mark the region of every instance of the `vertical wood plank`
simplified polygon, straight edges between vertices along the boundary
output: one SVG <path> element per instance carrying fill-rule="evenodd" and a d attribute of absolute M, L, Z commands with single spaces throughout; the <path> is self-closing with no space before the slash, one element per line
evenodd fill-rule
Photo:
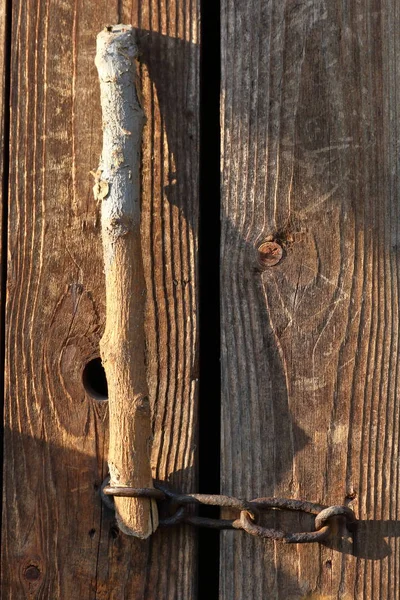
<path fill-rule="evenodd" d="M 252 598 L 396 599 L 400 593 L 398 472 L 399 430 L 398 336 L 399 326 L 399 81 L 399 8 L 393 0 L 352 1 L 293 0 L 237 3 L 232 0 L 222 0 L 223 198 L 221 265 L 223 410 L 222 417 L 222 491 L 249 498 L 274 495 L 307 499 L 329 504 L 344 503 L 354 508 L 362 522 L 353 546 L 345 544 L 338 550 L 328 546 L 288 546 L 232 532 L 223 533 L 221 553 L 221 600 Z M 276 266 L 260 270 L 256 247 L 270 235 L 284 247 L 284 257 Z M 293 530 L 312 529 L 310 519 L 274 516 L 271 522 Z"/>
<path fill-rule="evenodd" d="M 0 0 L 0 80 L 1 84 L 0 99 L 0 179 L 1 183 L 0 192 L 0 294 L 0 338 L 1 342 L 0 353 L 0 385 L 2 389 L 1 396 L 4 399 L 4 375 L 3 371 L 4 359 L 4 321 L 5 285 L 4 277 L 5 269 L 5 242 L 6 228 L 4 224 L 7 212 L 7 196 L 8 174 L 7 170 L 8 166 L 8 136 L 6 130 L 8 126 L 8 91 L 9 87 L 7 62 L 10 42 L 7 38 L 7 29 L 8 13 L 6 0 Z"/>
<path fill-rule="evenodd" d="M 139 76 L 147 122 L 144 135 L 142 183 L 143 234 L 148 295 L 146 321 L 148 344 L 149 384 L 154 416 L 153 473 L 188 491 L 195 488 L 197 388 L 197 252 L 198 174 L 198 84 L 199 60 L 197 3 L 147 0 L 123 2 L 81 2 L 70 0 L 13 1 L 11 128 L 11 171 L 8 260 L 5 434 L 5 504 L 2 545 L 2 598 L 195 599 L 195 534 L 187 528 L 159 531 L 147 542 L 123 536 L 115 526 L 114 516 L 101 502 L 99 488 L 106 474 L 108 404 L 95 399 L 83 387 L 82 372 L 87 362 L 99 355 L 98 344 L 104 328 L 105 305 L 99 208 L 93 200 L 91 172 L 98 164 L 102 138 L 98 79 L 94 63 L 96 35 L 105 24 L 125 21 L 137 28 L 142 55 Z"/>

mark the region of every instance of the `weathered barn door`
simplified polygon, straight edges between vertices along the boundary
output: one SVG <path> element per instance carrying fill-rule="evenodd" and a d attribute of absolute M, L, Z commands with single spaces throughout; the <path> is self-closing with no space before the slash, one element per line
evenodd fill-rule
<path fill-rule="evenodd" d="M 218 3 L 196 0 L 0 0 L 0 61 L 1 195 L 1 360 L 4 367 L 4 433 L 1 596 L 6 600 L 202 600 L 207 587 L 207 600 L 396 600 L 400 597 L 399 518 L 399 458 L 400 408 L 398 376 L 400 211 L 398 98 L 400 81 L 400 6 L 393 0 L 222 0 Z M 101 502 L 100 488 L 107 473 L 108 431 L 107 389 L 99 360 L 99 341 L 104 330 L 105 295 L 99 207 L 93 198 L 93 171 L 97 168 L 102 140 L 98 77 L 94 63 L 96 34 L 108 23 L 129 22 L 136 28 L 140 50 L 138 77 L 146 117 L 142 153 L 142 233 L 147 291 L 146 327 L 149 386 L 153 412 L 152 474 L 185 492 L 198 490 L 199 452 L 203 459 L 202 491 L 215 492 L 218 454 L 215 429 L 221 446 L 220 492 L 244 498 L 275 496 L 351 506 L 360 520 L 357 532 L 319 545 L 292 545 L 255 538 L 239 530 L 204 537 L 188 525 L 159 530 L 146 542 L 123 535 L 116 526 L 113 512 Z M 261 521 L 289 532 L 313 530 L 310 516 L 273 512 Z M 218 203 L 219 127 L 214 117 L 221 108 L 221 208 Z M 215 249 L 220 250 L 220 316 L 214 287 L 217 268 Z M 221 357 L 221 394 L 211 375 L 218 370 Z M 215 81 L 221 41 L 221 82 Z M 208 89 L 220 86 L 220 102 Z M 211 101 L 209 118 L 201 101 Z M 213 34 L 221 16 L 219 40 Z M 199 306 L 204 309 L 199 335 Z M 218 319 L 221 347 L 214 326 Z M 221 217 L 221 239 L 215 226 Z M 203 259 L 199 277 L 199 244 Z"/>
<path fill-rule="evenodd" d="M 108 23 L 128 22 L 138 29 L 141 52 L 139 79 L 147 121 L 144 132 L 142 181 L 143 239 L 148 296 L 146 324 L 149 362 L 149 381 L 154 412 L 153 475 L 173 482 L 179 489 L 196 489 L 197 336 L 197 264 L 199 51 L 198 37 L 199 13 L 196 1 L 134 1 L 17 0 L 10 3 L 11 92 L 6 345 L 4 500 L 2 546 L 3 564 L 2 597 L 54 599 L 193 598 L 196 578 L 194 533 L 186 527 L 159 532 L 146 543 L 123 535 L 115 527 L 113 514 L 101 503 L 99 491 L 106 473 L 107 445 L 107 404 L 96 373 L 99 342 L 104 326 L 104 281 L 99 208 L 93 198 L 93 171 L 97 168 L 102 141 L 98 75 L 94 63 L 96 35 Z M 82 371 L 91 362 L 83 382 Z"/>
<path fill-rule="evenodd" d="M 222 123 L 223 127 L 222 216 L 222 491 L 250 498 L 275 495 L 353 506 L 361 521 L 354 545 L 337 550 L 317 545 L 291 546 L 228 533 L 222 535 L 221 566 L 221 599 L 395 599 L 400 597 L 399 523 L 399 427 L 400 409 L 398 376 L 399 328 L 399 87 L 400 83 L 399 4 L 391 1 L 281 0 L 250 1 L 222 0 Z M 274 266 L 267 266 L 256 250 L 270 235 L 283 249 L 283 258 Z M 285 515 L 280 520 L 282 528 L 300 527 Z"/>

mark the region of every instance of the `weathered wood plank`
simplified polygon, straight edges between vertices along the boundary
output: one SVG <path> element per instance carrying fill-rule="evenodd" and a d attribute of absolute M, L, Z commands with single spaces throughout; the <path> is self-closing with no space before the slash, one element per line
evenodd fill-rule
<path fill-rule="evenodd" d="M 0 80 L 1 84 L 0 93 L 0 181 L 2 182 L 0 188 L 0 296 L 0 311 L 3 316 L 4 312 L 5 294 L 4 262 L 6 259 L 4 255 L 6 228 L 4 224 L 7 207 L 7 199 L 5 196 L 7 192 L 8 173 L 6 173 L 8 149 L 6 146 L 8 139 L 6 135 L 8 110 L 7 102 L 8 102 L 7 92 L 8 88 L 7 57 L 8 56 L 7 23 L 8 17 L 6 0 L 0 0 Z M 4 326 L 3 317 L 0 320 L 0 340 L 2 340 L 0 351 L 0 364 L 4 366 Z M 0 385 L 4 390 L 4 378 L 3 367 L 1 367 L 0 380 Z"/>
<path fill-rule="evenodd" d="M 138 28 L 142 54 L 140 79 L 147 122 L 144 133 L 142 184 L 143 239 L 148 293 L 146 325 L 148 341 L 149 385 L 154 414 L 153 474 L 187 490 L 195 487 L 195 437 L 197 402 L 197 268 L 196 259 L 198 195 L 198 3 L 166 1 L 80 3 L 69 0 L 13 1 L 11 157 L 11 187 L 9 229 L 9 275 L 8 279 L 5 432 L 5 505 L 2 550 L 3 571 L 2 596 L 6 598 L 190 599 L 195 597 L 195 536 L 190 530 L 159 531 L 148 542 L 127 538 L 116 530 L 113 515 L 100 502 L 99 487 L 106 474 L 108 406 L 90 397 L 82 385 L 82 371 L 88 361 L 99 355 L 98 343 L 104 328 L 105 296 L 99 209 L 92 196 L 93 179 L 89 172 L 96 169 L 102 140 L 99 88 L 94 60 L 96 35 L 106 23 L 129 22 Z"/>
<path fill-rule="evenodd" d="M 327 504 L 348 503 L 363 521 L 353 548 L 345 546 L 341 552 L 322 546 L 286 546 L 230 532 L 223 534 L 221 556 L 221 598 L 226 600 L 254 598 L 394 599 L 400 597 L 398 472 L 399 430 L 398 337 L 399 323 L 399 141 L 398 113 L 400 49 L 398 37 L 399 11 L 393 0 L 330 2 L 323 0 L 246 2 L 222 1 L 223 193 L 222 240 L 222 365 L 223 388 L 222 441 L 222 491 L 249 498 L 273 494 L 319 501 Z M 284 246 L 285 255 L 279 264 L 260 272 L 256 248 L 270 234 Z M 281 517 L 282 527 L 311 528 L 310 521 L 289 519 Z"/>

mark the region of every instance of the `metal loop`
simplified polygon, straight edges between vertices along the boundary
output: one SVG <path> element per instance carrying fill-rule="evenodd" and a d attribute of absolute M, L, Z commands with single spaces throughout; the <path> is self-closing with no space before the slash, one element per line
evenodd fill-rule
<path fill-rule="evenodd" d="M 266 539 L 281 540 L 287 543 L 312 543 L 325 541 L 329 537 L 330 531 L 329 525 L 324 527 L 319 531 L 306 532 L 285 533 L 281 530 L 266 528 L 252 522 L 245 511 L 241 511 L 240 518 L 235 523 L 236 528 L 241 528 L 251 535 Z"/>
<path fill-rule="evenodd" d="M 306 532 L 297 532 L 293 533 L 285 534 L 284 542 L 292 544 L 297 543 L 320 543 L 327 540 L 331 534 L 331 530 L 328 524 L 318 531 Z"/>
<path fill-rule="evenodd" d="M 347 526 L 350 530 L 355 527 L 357 521 L 356 517 L 354 513 L 349 507 L 340 505 L 331 506 L 320 511 L 316 517 L 315 522 L 315 529 L 319 530 L 333 517 L 341 516 L 345 518 Z"/>
<path fill-rule="evenodd" d="M 161 490 L 153 488 L 134 488 L 122 486 L 109 486 L 110 476 L 107 476 L 102 485 L 100 490 L 103 503 L 111 510 L 115 510 L 113 496 L 124 497 L 144 497 L 153 498 L 156 500 L 160 501 L 165 499 L 165 495 Z"/>
<path fill-rule="evenodd" d="M 130 497 L 143 497 L 152 498 L 158 501 L 169 501 L 169 505 L 175 505 L 176 511 L 173 515 L 160 519 L 160 526 L 167 527 L 185 523 L 194 526 L 212 528 L 220 530 L 227 529 L 239 529 L 243 530 L 251 535 L 266 539 L 281 540 L 286 543 L 309 543 L 322 542 L 328 539 L 333 532 L 329 522 L 330 518 L 339 517 L 345 518 L 348 529 L 353 529 L 357 522 L 354 512 L 347 506 L 332 506 L 328 507 L 315 503 L 295 499 L 277 498 L 259 498 L 249 501 L 230 496 L 210 494 L 183 494 L 175 491 L 164 482 L 154 480 L 154 488 L 135 488 L 120 486 L 109 486 L 109 476 L 101 485 L 101 493 L 103 501 L 110 509 L 114 509 L 113 496 Z M 279 529 L 267 528 L 258 524 L 259 510 L 278 510 L 301 511 L 315 516 L 315 531 L 286 533 Z M 241 515 L 236 520 L 206 518 L 188 513 L 188 506 L 198 504 L 238 509 Z"/>
<path fill-rule="evenodd" d="M 110 486 L 108 485 L 103 488 L 103 492 L 106 496 L 129 497 L 137 497 L 152 498 L 160 501 L 165 499 L 165 496 L 163 492 L 157 489 L 153 488 L 135 488 L 123 486 Z"/>
<path fill-rule="evenodd" d="M 233 529 L 235 521 L 234 520 L 220 519 L 209 518 L 192 515 L 188 515 L 185 520 L 185 523 L 195 526 L 200 527 L 210 528 L 220 530 L 224 530 Z"/>
<path fill-rule="evenodd" d="M 178 508 L 178 509 L 172 516 L 163 518 L 159 520 L 159 525 L 163 527 L 165 527 L 177 525 L 183 522 L 186 522 L 187 518 L 186 511 L 186 507 L 182 506 Z"/>
<path fill-rule="evenodd" d="M 251 535 L 269 539 L 280 540 L 284 539 L 285 535 L 284 532 L 276 529 L 269 529 L 261 526 L 255 523 L 251 520 L 247 511 L 241 511 L 240 516 L 234 523 L 234 527 L 238 529 L 242 529 Z"/>
<path fill-rule="evenodd" d="M 245 500 L 234 497 L 223 495 L 204 494 L 192 493 L 185 494 L 177 493 L 163 483 L 158 481 L 154 483 L 158 490 L 162 491 L 167 497 L 172 499 L 178 504 L 182 505 L 195 504 L 217 506 L 227 508 L 234 508 L 241 511 L 246 510 L 254 520 L 258 520 L 259 516 L 258 507 Z"/>
<path fill-rule="evenodd" d="M 250 501 L 251 506 L 255 506 L 260 510 L 277 509 L 309 513 L 309 514 L 318 515 L 322 510 L 326 508 L 325 506 L 320 504 L 302 500 L 282 498 L 272 497 L 266 497 L 264 498 L 257 498 Z"/>

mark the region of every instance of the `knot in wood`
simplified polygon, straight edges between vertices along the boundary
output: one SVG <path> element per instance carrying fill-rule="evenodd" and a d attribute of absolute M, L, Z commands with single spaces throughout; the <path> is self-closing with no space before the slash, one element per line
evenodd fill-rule
<path fill-rule="evenodd" d="M 24 578 L 28 581 L 33 582 L 39 580 L 41 576 L 41 573 L 39 569 L 36 565 L 30 564 L 25 568 L 24 573 Z"/>
<path fill-rule="evenodd" d="M 134 404 L 135 408 L 139 413 L 140 414 L 147 415 L 145 416 L 150 415 L 150 401 L 148 396 L 140 396 L 136 398 L 135 399 Z"/>
<path fill-rule="evenodd" d="M 105 199 L 109 193 L 109 184 L 107 181 L 101 180 L 97 180 L 93 188 L 93 192 L 96 200 L 99 201 Z"/>
<path fill-rule="evenodd" d="M 259 262 L 262 267 L 265 268 L 273 266 L 279 263 L 282 258 L 283 254 L 283 249 L 277 242 L 271 241 L 264 241 L 258 248 L 258 252 Z"/>

